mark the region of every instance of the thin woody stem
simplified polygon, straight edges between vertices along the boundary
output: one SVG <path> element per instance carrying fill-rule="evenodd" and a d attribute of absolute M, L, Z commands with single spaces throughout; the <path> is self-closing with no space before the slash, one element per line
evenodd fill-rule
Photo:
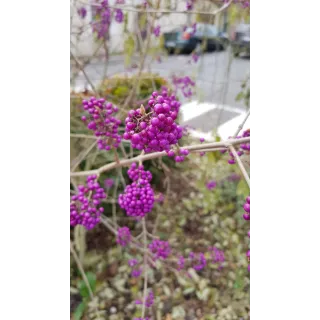
<path fill-rule="evenodd" d="M 143 319 L 145 315 L 145 311 L 147 295 L 147 289 L 148 281 L 147 272 L 148 267 L 147 244 L 147 233 L 145 219 L 144 217 L 142 220 L 143 233 L 143 237 L 144 253 L 144 268 L 143 266 L 144 274 L 144 285 L 142 303 L 142 319 Z"/>
<path fill-rule="evenodd" d="M 164 151 L 158 152 L 147 154 L 140 155 L 129 159 L 124 159 L 118 162 L 109 163 L 95 170 L 76 172 L 71 172 L 70 175 L 71 177 L 78 176 L 86 176 L 94 174 L 100 174 L 107 171 L 120 167 L 128 166 L 134 162 L 140 162 L 157 158 L 162 157 L 168 154 Z M 246 143 L 250 141 L 250 137 L 244 137 L 246 138 L 230 139 L 225 141 L 206 143 L 208 144 L 201 144 L 182 147 L 192 152 L 196 152 L 201 151 L 206 149 L 210 149 L 217 148 L 219 151 L 221 147 L 228 147 L 231 145 Z"/>
<path fill-rule="evenodd" d="M 76 252 L 73 244 L 71 240 L 70 241 L 70 250 L 76 263 L 81 275 L 86 286 L 88 290 L 90 297 L 94 304 L 94 296 L 90 285 L 87 277 L 85 273 L 81 262 Z M 97 319 L 100 319 L 97 307 L 98 306 L 94 305 Z"/>
<path fill-rule="evenodd" d="M 238 126 L 237 130 L 234 135 L 233 137 L 236 138 L 236 137 L 242 129 L 247 120 L 250 115 L 250 110 L 249 110 L 246 115 L 244 119 L 240 125 Z"/>
<path fill-rule="evenodd" d="M 233 145 L 231 145 L 229 146 L 230 150 L 235 158 L 240 169 L 250 189 L 250 179 L 244 167 L 242 162 L 235 149 Z"/>
<path fill-rule="evenodd" d="M 71 51 L 70 53 L 72 58 L 76 63 L 82 72 L 85 77 L 87 81 L 90 85 L 92 89 L 93 92 L 98 96 L 97 92 L 94 85 L 93 84 L 85 71 L 84 68 L 78 60 Z"/>

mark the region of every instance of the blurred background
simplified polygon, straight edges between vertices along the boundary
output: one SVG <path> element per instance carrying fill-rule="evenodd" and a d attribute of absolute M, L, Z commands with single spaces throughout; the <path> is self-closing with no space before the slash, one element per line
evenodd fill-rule
<path fill-rule="evenodd" d="M 115 153 L 97 150 L 95 139 L 80 119 L 83 114 L 81 101 L 91 96 L 101 96 L 120 108 L 118 119 L 124 120 L 128 111 L 146 103 L 152 92 L 165 86 L 177 95 L 182 104 L 178 122 L 187 129 L 182 144 L 199 144 L 199 137 L 209 141 L 218 141 L 232 136 L 250 108 L 250 7 L 247 1 L 178 0 L 146 1 L 71 1 L 70 33 L 70 146 L 71 171 L 92 170 L 115 160 Z M 216 247 L 224 253 L 224 260 L 220 265 L 208 262 L 206 268 L 198 272 L 189 271 L 185 273 L 173 272 L 174 265 L 150 269 L 149 284 L 155 295 L 155 302 L 148 315 L 153 319 L 250 319 L 248 260 L 245 255 L 249 247 L 248 222 L 242 219 L 244 201 L 249 194 L 249 190 L 237 166 L 227 164 L 228 157 L 218 152 L 208 152 L 204 154 L 191 154 L 184 163 L 176 163 L 167 157 L 144 162 L 144 167 L 153 173 L 152 185 L 157 195 L 163 197 L 147 217 L 147 228 L 163 240 L 169 241 L 174 251 L 186 256 L 191 252 L 207 252 L 209 247 Z M 118 246 L 113 235 L 102 223 L 88 232 L 81 226 L 70 228 L 71 242 L 90 283 L 94 299 L 88 290 L 73 255 L 70 266 L 71 304 L 70 309 L 71 319 L 97 319 L 97 308 L 100 319 L 132 319 L 140 316 L 141 311 L 134 302 L 142 291 L 142 279 L 132 277 L 128 259 L 139 258 L 140 252 Z M 110 170 L 98 177 L 108 196 L 103 204 L 105 216 L 112 220 L 114 226 L 128 226 L 134 235 L 139 235 L 142 226 L 124 214 L 117 204 L 117 198 L 129 182 L 126 168 Z M 140 154 L 124 142 L 120 157 L 132 157 Z M 84 182 L 84 178 L 76 177 L 71 180 L 71 195 L 75 190 L 75 186 Z M 102 6 L 109 14 L 104 24 Z M 248 155 L 245 162 L 246 170 L 251 169 Z M 243 129 L 250 128 L 248 121 Z"/>

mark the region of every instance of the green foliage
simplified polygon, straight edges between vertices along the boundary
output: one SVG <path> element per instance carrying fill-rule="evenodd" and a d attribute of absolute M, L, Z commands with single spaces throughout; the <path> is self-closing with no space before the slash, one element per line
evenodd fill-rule
<path fill-rule="evenodd" d="M 78 320 L 82 319 L 85 312 L 88 306 L 90 299 L 90 293 L 88 288 L 84 280 L 78 280 L 77 282 L 77 286 L 80 294 L 82 298 L 82 302 L 78 305 L 73 313 L 73 320 Z M 87 272 L 86 275 L 88 281 L 92 292 L 95 293 L 96 289 L 96 276 L 95 274 L 91 272 Z"/>
<path fill-rule="evenodd" d="M 86 304 L 83 302 L 81 302 L 77 307 L 73 315 L 75 317 L 72 319 L 77 320 L 81 320 L 86 308 Z"/>
<path fill-rule="evenodd" d="M 237 190 L 237 195 L 243 196 L 244 197 L 248 196 L 250 191 L 248 186 L 245 180 L 241 180 L 238 185 Z"/>
<path fill-rule="evenodd" d="M 80 282 L 79 280 L 78 286 L 79 292 L 84 299 L 90 297 L 90 294 L 87 286 L 83 279 Z M 95 274 L 91 272 L 87 272 L 86 275 L 92 292 L 95 292 L 96 288 L 96 276 Z"/>
<path fill-rule="evenodd" d="M 136 81 L 138 81 L 135 77 L 114 76 L 114 77 L 104 80 L 100 85 L 98 89 L 102 96 L 106 97 L 108 101 L 110 101 L 116 104 L 121 106 L 124 102 L 128 95 L 132 89 Z M 154 74 L 145 73 L 140 76 L 139 80 L 136 99 L 141 100 L 148 98 L 154 90 L 159 90 L 162 86 L 167 85 L 167 81 L 160 77 Z"/>

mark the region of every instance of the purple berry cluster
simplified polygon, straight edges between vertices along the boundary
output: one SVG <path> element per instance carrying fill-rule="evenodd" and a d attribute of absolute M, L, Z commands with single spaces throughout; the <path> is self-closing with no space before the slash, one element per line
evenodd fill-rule
<path fill-rule="evenodd" d="M 118 132 L 119 125 L 121 124 L 121 121 L 112 116 L 112 115 L 118 111 L 118 108 L 114 107 L 111 103 L 106 103 L 105 98 L 97 99 L 94 97 L 92 97 L 88 100 L 83 100 L 83 109 L 89 113 L 89 117 L 83 115 L 81 118 L 87 125 L 88 129 L 93 130 L 96 137 L 100 137 L 97 142 L 99 150 L 110 150 L 112 147 L 117 148 L 121 141 L 121 136 Z"/>
<path fill-rule="evenodd" d="M 189 150 L 180 148 L 177 148 L 176 151 L 172 150 L 169 150 L 167 153 L 168 156 L 170 157 L 174 157 L 174 160 L 177 162 L 183 162 L 185 160 L 185 156 L 189 155 Z"/>
<path fill-rule="evenodd" d="M 132 164 L 128 171 L 127 172 L 128 175 L 131 180 L 139 183 L 144 185 L 150 183 L 152 179 L 152 175 L 150 171 L 145 171 L 143 166 L 141 165 L 137 166 L 137 164 L 136 163 L 132 163 Z"/>
<path fill-rule="evenodd" d="M 134 268 L 131 273 L 132 277 L 138 277 L 140 276 L 142 272 L 142 268 L 138 266 L 138 260 L 136 259 L 129 259 L 128 261 L 128 265 L 132 268 Z"/>
<path fill-rule="evenodd" d="M 245 213 L 243 214 L 243 218 L 247 221 L 251 220 L 250 219 L 250 197 L 249 195 L 246 199 L 245 204 L 243 206 L 244 211 L 245 209 Z M 248 265 L 248 270 L 250 273 L 250 250 L 249 250 L 246 255 L 248 259 L 249 264 Z M 250 239 L 250 229 L 247 234 Z"/>
<path fill-rule="evenodd" d="M 213 189 L 217 186 L 217 185 L 216 181 L 212 180 L 213 181 L 209 181 L 206 185 L 207 189 L 211 191 Z"/>
<path fill-rule="evenodd" d="M 145 303 L 146 307 L 151 307 L 154 303 L 154 295 L 152 291 L 150 291 L 146 299 Z"/>
<path fill-rule="evenodd" d="M 143 106 L 142 108 L 135 110 L 130 110 L 125 121 L 126 125 L 125 131 L 123 138 L 131 141 L 132 147 L 139 150 L 143 150 L 147 153 L 158 151 L 165 151 L 169 152 L 171 145 L 176 145 L 179 140 L 183 135 L 182 128 L 175 123 L 178 113 L 181 104 L 176 100 L 175 96 L 169 96 L 167 91 L 162 91 L 162 96 L 157 92 L 153 92 L 151 97 L 148 102 L 148 114 Z"/>
<path fill-rule="evenodd" d="M 198 253 L 190 252 L 187 262 L 194 270 L 199 271 L 203 270 L 206 266 L 207 266 L 208 262 L 205 256 L 205 253 L 200 252 Z M 218 264 L 220 270 L 222 268 L 222 264 L 225 260 L 224 253 L 220 250 L 215 247 L 210 247 L 209 249 L 209 253 L 211 258 L 211 262 L 214 264 Z M 184 269 L 186 261 L 184 257 L 182 256 L 181 255 L 177 261 L 177 270 L 180 271 Z"/>
<path fill-rule="evenodd" d="M 165 198 L 163 194 L 161 193 L 159 194 L 155 197 L 155 202 L 159 203 L 163 203 Z"/>
<path fill-rule="evenodd" d="M 131 274 L 132 276 L 132 277 L 136 278 L 140 276 L 142 272 L 142 269 L 140 268 L 139 268 L 132 270 Z"/>
<path fill-rule="evenodd" d="M 199 59 L 199 55 L 196 53 L 192 53 L 191 57 L 193 62 L 197 63 Z"/>
<path fill-rule="evenodd" d="M 219 264 L 219 269 L 223 268 L 222 267 L 222 264 L 225 260 L 224 252 L 215 247 L 211 247 L 213 248 L 210 248 L 211 253 L 212 263 L 217 264 Z"/>
<path fill-rule="evenodd" d="M 124 15 L 122 10 L 120 9 L 116 9 L 115 14 L 115 21 L 119 22 L 117 23 L 122 23 L 124 18 Z"/>
<path fill-rule="evenodd" d="M 138 264 L 138 260 L 136 259 L 129 259 L 128 261 L 128 265 L 131 267 L 133 267 Z"/>
<path fill-rule="evenodd" d="M 185 265 L 185 260 L 183 256 L 180 256 L 177 263 L 178 264 L 178 268 L 177 268 L 179 271 L 183 269 Z"/>
<path fill-rule="evenodd" d="M 150 250 L 152 254 L 153 252 L 154 260 L 162 259 L 166 259 L 169 255 L 171 251 L 171 249 L 169 243 L 166 241 L 155 239 L 149 245 L 149 250 Z"/>
<path fill-rule="evenodd" d="M 172 81 L 173 84 L 175 88 L 175 92 L 178 92 L 180 89 L 183 95 L 183 96 L 187 98 L 192 96 L 193 95 L 192 88 L 193 87 L 195 86 L 195 82 L 188 76 L 182 77 L 173 76 Z"/>
<path fill-rule="evenodd" d="M 149 308 L 150 307 L 154 304 L 154 295 L 152 291 L 149 291 L 149 292 L 146 298 L 145 302 L 145 306 Z M 134 302 L 138 305 L 142 305 L 144 303 L 140 300 L 136 300 L 136 302 Z"/>
<path fill-rule="evenodd" d="M 247 144 L 242 144 L 241 143 L 240 148 L 237 152 L 237 153 L 239 157 L 243 155 L 245 151 L 246 153 L 250 152 L 250 143 L 245 143 Z M 244 131 L 242 135 L 237 136 L 236 139 L 244 138 L 245 137 L 249 137 L 250 135 L 250 129 L 248 129 Z M 229 155 L 230 157 L 228 161 L 229 164 L 235 164 L 236 162 L 235 158 L 232 152 L 230 151 L 229 150 Z M 221 153 L 226 153 L 227 151 L 227 149 L 223 150 L 222 149 Z M 230 136 L 229 138 L 231 138 Z"/>
<path fill-rule="evenodd" d="M 79 11 L 77 11 L 79 16 L 83 19 L 86 17 L 87 13 L 87 11 L 85 7 L 81 7 L 81 8 L 77 10 Z"/>
<path fill-rule="evenodd" d="M 159 37 L 160 33 L 160 26 L 156 26 L 153 30 L 154 35 L 157 37 Z"/>
<path fill-rule="evenodd" d="M 96 8 L 97 19 L 98 20 L 92 23 L 93 31 L 97 36 L 100 39 L 107 39 L 110 26 L 112 19 L 112 13 L 113 13 L 110 7 L 109 6 L 108 0 L 102 0 L 98 5 Z M 115 13 L 114 17 L 116 22 L 121 23 L 122 23 L 124 19 L 124 15 L 122 10 L 120 9 L 115 9 L 114 13 Z M 122 4 L 125 2 L 120 0 L 119 0 L 118 4 Z"/>
<path fill-rule="evenodd" d="M 244 209 L 246 213 L 243 214 L 243 218 L 248 221 L 250 220 L 250 197 L 249 195 L 246 199 L 246 201 L 244 205 L 243 204 L 243 209 Z"/>
<path fill-rule="evenodd" d="M 108 31 L 111 23 L 112 13 L 110 6 L 109 8 L 108 0 L 102 0 L 96 8 L 96 12 L 98 16 L 96 21 L 93 24 L 93 32 L 96 33 L 96 34 L 99 39 L 103 39 L 107 38 L 108 34 Z"/>
<path fill-rule="evenodd" d="M 245 144 L 241 144 L 240 147 L 243 151 L 251 152 L 250 151 L 250 142 L 249 142 Z M 242 135 L 242 137 L 250 137 L 250 129 L 248 129 L 244 131 Z"/>
<path fill-rule="evenodd" d="M 106 188 L 109 189 L 113 186 L 114 182 L 114 180 L 110 178 L 109 178 L 105 180 L 104 183 Z"/>
<path fill-rule="evenodd" d="M 193 6 L 195 2 L 195 0 L 187 0 L 186 6 L 186 10 L 190 11 L 191 10 L 193 9 Z"/>
<path fill-rule="evenodd" d="M 116 242 L 120 245 L 123 246 L 127 246 L 131 240 L 131 236 L 130 229 L 127 227 L 121 227 L 123 228 L 119 228 L 117 232 L 117 238 Z"/>
<path fill-rule="evenodd" d="M 235 158 L 232 152 L 230 151 L 229 150 L 230 159 L 228 161 L 229 164 L 235 164 L 236 162 Z M 239 150 L 240 151 L 237 151 L 238 156 L 241 157 L 239 156 L 243 155 L 243 151 Z"/>
<path fill-rule="evenodd" d="M 250 7 L 250 1 L 248 0 L 233 0 L 233 1 L 234 4 L 238 4 L 242 6 L 242 8 L 246 8 Z M 224 3 L 228 3 L 230 1 L 228 0 L 223 0 Z"/>
<path fill-rule="evenodd" d="M 134 163 L 128 171 L 129 176 L 133 182 L 132 184 L 126 186 L 124 194 L 119 194 L 118 202 L 121 208 L 125 210 L 127 215 L 132 217 L 141 218 L 143 217 L 152 210 L 154 203 L 154 193 L 152 188 L 149 183 L 153 177 L 149 171 L 144 171 L 143 166 L 138 166 Z"/>
<path fill-rule="evenodd" d="M 200 271 L 200 270 L 204 269 L 207 263 L 206 259 L 203 253 L 199 253 L 197 256 L 194 252 L 190 252 L 189 257 L 192 260 L 190 261 L 195 261 L 196 264 L 192 266 L 196 271 Z"/>
<path fill-rule="evenodd" d="M 87 177 L 87 186 L 79 185 L 78 188 L 78 194 L 71 196 L 70 211 L 70 226 L 82 225 L 89 230 L 93 228 L 97 224 L 100 222 L 100 216 L 104 209 L 101 207 L 99 207 L 101 200 L 107 198 L 103 188 L 102 189 L 97 181 L 96 182 L 97 177 L 96 175 L 92 175 Z"/>

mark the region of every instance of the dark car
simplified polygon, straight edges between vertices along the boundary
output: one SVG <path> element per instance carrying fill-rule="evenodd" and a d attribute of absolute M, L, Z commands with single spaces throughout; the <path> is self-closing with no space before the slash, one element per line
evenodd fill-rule
<path fill-rule="evenodd" d="M 170 32 L 164 33 L 165 47 L 168 52 L 171 53 L 175 52 L 180 53 L 190 53 L 197 49 L 206 51 L 223 50 L 227 42 L 227 36 L 223 33 L 219 32 L 215 25 L 205 24 L 197 24 L 196 28 L 192 27 L 187 28 L 184 31 L 181 27 Z"/>
<path fill-rule="evenodd" d="M 231 45 L 235 56 L 237 56 L 241 53 L 246 53 L 244 54 L 250 55 L 250 25 L 248 24 L 241 24 L 236 27 L 236 28 L 231 38 Z"/>

